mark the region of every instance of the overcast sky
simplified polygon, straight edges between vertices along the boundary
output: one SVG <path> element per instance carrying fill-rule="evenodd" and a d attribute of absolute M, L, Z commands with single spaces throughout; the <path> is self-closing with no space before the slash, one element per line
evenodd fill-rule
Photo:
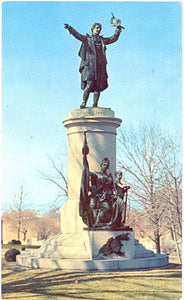
<path fill-rule="evenodd" d="M 37 170 L 44 171 L 48 174 L 52 172 L 47 154 L 53 157 L 58 153 L 66 167 L 67 161 L 67 131 L 62 124 L 62 120 L 68 117 L 70 111 L 79 108 L 82 98 L 82 92 L 80 88 L 80 76 L 78 69 L 80 62 L 78 55 L 80 43 L 64 29 L 64 23 L 67 23 L 83 34 L 90 33 L 90 28 L 93 23 L 98 22 L 102 24 L 102 33 L 104 37 L 114 34 L 114 28 L 109 23 L 112 13 L 122 20 L 122 24 L 125 28 L 117 42 L 107 46 L 109 86 L 101 95 L 98 106 L 105 107 L 111 107 L 116 116 L 123 119 L 122 127 L 136 126 L 150 121 L 161 126 L 164 132 L 174 136 L 181 137 L 181 75 L 182 37 L 181 33 L 182 19 L 182 8 L 180 2 L 89 2 L 58 2 L 41 2 L 32 1 L 8 2 L 2 3 L 2 75 L 3 79 L 2 88 L 2 130 L 3 170 L 3 200 L 2 208 L 6 209 L 11 201 L 13 193 L 23 184 L 29 194 L 27 207 L 44 211 L 52 204 L 57 194 L 57 187 L 39 177 Z M 92 98 L 90 97 L 87 105 L 92 106 Z"/>

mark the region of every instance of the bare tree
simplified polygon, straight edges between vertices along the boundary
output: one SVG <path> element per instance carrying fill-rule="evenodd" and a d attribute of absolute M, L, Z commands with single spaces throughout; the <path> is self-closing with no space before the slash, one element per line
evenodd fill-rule
<path fill-rule="evenodd" d="M 17 239 L 20 240 L 20 238 L 21 232 L 24 236 L 24 240 L 26 239 L 26 235 L 29 227 L 31 223 L 35 220 L 36 212 L 33 210 L 25 209 L 25 204 L 27 200 L 28 194 L 29 193 L 25 192 L 24 187 L 20 185 L 20 188 L 14 193 L 13 198 L 10 204 L 10 211 L 6 211 L 3 215 L 4 222 L 8 222 L 12 228 L 17 230 Z"/>
<path fill-rule="evenodd" d="M 37 216 L 37 211 L 28 209 L 24 210 L 22 215 L 21 230 L 20 232 L 23 234 L 23 240 L 26 241 L 27 233 L 32 227 L 36 220 Z"/>
<path fill-rule="evenodd" d="M 64 169 L 63 165 L 59 156 L 52 158 L 48 155 L 49 160 L 51 165 L 51 168 L 49 172 L 47 171 L 45 172 L 38 170 L 38 172 L 44 180 L 50 181 L 52 183 L 56 186 L 58 187 L 58 194 L 56 198 L 55 203 L 59 200 L 59 201 L 63 199 L 67 199 L 68 191 L 68 183 L 66 177 L 64 173 Z"/>
<path fill-rule="evenodd" d="M 21 186 L 19 191 L 15 193 L 13 198 L 12 203 L 10 206 L 10 207 L 13 212 L 13 218 L 16 224 L 17 230 L 17 239 L 20 240 L 20 236 L 21 228 L 23 217 L 24 206 L 24 202 L 27 196 L 27 193 L 24 192 L 23 186 Z"/>
<path fill-rule="evenodd" d="M 60 233 L 60 215 L 61 214 L 57 213 L 56 209 L 52 209 L 47 213 L 43 215 L 37 215 L 37 218 L 34 225 L 35 230 L 37 237 L 38 240 L 46 239 L 49 237 L 57 234 Z"/>
<path fill-rule="evenodd" d="M 21 222 L 21 226 L 19 232 L 19 241 L 22 234 L 22 239 L 20 240 L 26 241 L 26 237 L 28 232 L 29 234 L 29 238 L 33 238 L 36 236 L 38 240 L 45 239 L 52 235 L 58 234 L 60 231 L 60 213 L 56 211 L 58 210 L 57 209 L 53 209 L 49 211 L 49 212 L 42 215 L 38 214 L 35 210 L 23 210 L 22 213 Z M 16 232 L 17 229 L 18 231 L 18 216 L 16 211 L 14 210 L 10 210 L 12 211 L 6 211 L 3 213 L 3 217 L 4 221 L 8 226 L 8 227 L 12 232 Z"/>
<path fill-rule="evenodd" d="M 151 126 L 149 127 L 143 127 L 138 133 L 131 129 L 128 131 L 121 133 L 119 144 L 120 149 L 119 154 L 119 166 L 124 170 L 125 176 L 131 183 L 132 188 L 131 191 L 131 197 L 134 204 L 142 210 L 145 218 L 146 215 L 146 222 L 140 222 L 140 230 L 143 232 L 147 232 L 148 236 L 155 242 L 157 251 L 159 253 L 161 252 L 160 243 L 160 239 L 163 234 L 165 234 L 167 229 L 163 226 L 165 222 L 165 213 L 167 209 L 167 203 L 161 195 L 160 191 L 165 187 L 166 177 L 168 173 L 163 166 L 163 158 L 166 158 L 170 150 L 168 144 L 166 137 L 162 133 L 160 129 Z"/>
<path fill-rule="evenodd" d="M 174 143 L 172 139 L 168 140 L 166 145 L 167 151 L 166 155 L 163 154 L 160 158 L 165 174 L 165 182 L 164 187 L 161 192 L 162 194 L 162 199 L 164 199 L 166 206 L 165 214 L 166 226 L 170 231 L 173 238 L 176 244 L 177 253 L 181 262 L 181 249 L 182 227 L 182 169 L 182 160 L 181 149 L 180 144 Z"/>

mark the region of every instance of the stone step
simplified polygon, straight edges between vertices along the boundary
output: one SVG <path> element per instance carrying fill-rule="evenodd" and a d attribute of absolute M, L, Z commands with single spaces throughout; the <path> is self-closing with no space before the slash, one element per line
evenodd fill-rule
<path fill-rule="evenodd" d="M 51 238 L 46 241 L 47 244 L 54 245 L 72 247 L 76 247 L 83 246 L 84 244 L 84 239 L 82 235 L 81 234 L 77 234 L 73 233 L 75 234 L 60 234 Z"/>
<path fill-rule="evenodd" d="M 35 255 L 34 253 L 34 256 L 42 258 L 52 258 L 67 259 L 78 258 L 85 259 L 90 258 L 86 248 L 84 247 L 86 246 L 80 247 L 71 247 L 69 248 L 65 246 L 58 246 L 54 247 L 51 245 L 49 245 L 43 249 L 38 253 Z"/>
<path fill-rule="evenodd" d="M 33 257 L 42 258 L 65 259 L 72 258 L 76 259 L 79 258 L 86 259 L 90 259 L 90 253 L 85 244 L 84 236 L 81 234 L 59 234 L 49 239 L 38 249 L 24 254 L 27 256 L 29 255 Z"/>
<path fill-rule="evenodd" d="M 35 269 L 39 268 L 48 269 L 74 270 L 119 270 L 143 269 L 158 268 L 163 267 L 168 265 L 168 256 L 160 254 L 154 254 L 154 256 L 150 258 L 146 258 L 132 259 L 124 260 L 108 259 L 104 260 L 74 259 L 59 259 L 43 258 L 39 258 L 23 255 L 17 255 L 16 265 L 19 266 L 27 267 Z"/>
<path fill-rule="evenodd" d="M 154 256 L 154 252 L 150 250 L 145 249 L 145 247 L 141 244 L 139 244 L 139 242 L 136 238 L 135 241 L 135 258 L 147 258 L 152 257 Z"/>

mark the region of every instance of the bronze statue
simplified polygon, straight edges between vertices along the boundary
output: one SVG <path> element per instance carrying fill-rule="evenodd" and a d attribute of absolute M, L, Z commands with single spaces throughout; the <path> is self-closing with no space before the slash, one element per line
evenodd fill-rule
<path fill-rule="evenodd" d="M 116 179 L 115 184 L 115 188 L 117 196 L 121 198 L 122 200 L 122 222 L 125 223 L 126 219 L 127 203 L 128 195 L 128 191 L 130 188 L 130 186 L 124 186 L 121 182 L 122 177 L 123 173 L 120 171 L 116 171 L 115 173 Z"/>
<path fill-rule="evenodd" d="M 83 156 L 83 170 L 81 184 L 80 202 L 79 209 L 79 213 L 82 218 L 84 223 L 91 229 L 99 229 L 122 230 L 130 230 L 129 226 L 125 225 L 125 214 L 127 198 L 127 195 L 125 200 L 124 197 L 125 194 L 130 187 L 128 186 L 124 187 L 120 182 L 120 176 L 114 185 L 112 174 L 108 172 L 110 164 L 109 158 L 104 158 L 100 163 L 100 172 L 90 172 L 87 160 L 87 154 L 89 153 L 89 149 L 87 144 L 86 135 L 85 136 L 84 145 L 82 150 Z"/>
<path fill-rule="evenodd" d="M 109 168 L 110 162 L 108 158 L 104 158 L 100 163 L 100 169 L 102 169 L 98 172 L 90 173 L 91 181 L 89 189 L 90 193 L 91 191 L 90 200 L 90 208 L 92 209 L 95 223 L 94 221 L 93 227 L 108 227 L 112 224 L 116 214 L 115 210 L 113 210 L 114 205 L 117 199 L 117 197 L 114 193 L 114 189 L 113 180 L 112 174 L 107 172 Z"/>
<path fill-rule="evenodd" d="M 83 35 L 76 31 L 74 28 L 67 24 L 64 24 L 65 29 L 68 29 L 69 33 L 73 35 L 77 39 L 82 42 L 81 47 L 79 51 L 79 56 L 81 57 L 81 61 L 79 71 L 81 74 L 81 89 L 84 90 L 83 97 L 83 101 L 79 108 L 85 108 L 89 97 L 90 93 L 93 92 L 93 107 L 97 107 L 101 91 L 105 90 L 108 86 L 107 80 L 108 76 L 106 68 L 107 61 L 106 56 L 106 45 L 113 43 L 117 41 L 120 35 L 122 28 L 125 28 L 118 22 L 114 22 L 115 17 L 113 15 L 113 22 L 110 23 L 111 25 L 116 27 L 115 33 L 110 37 L 104 37 L 100 35 L 102 27 L 101 23 L 96 23 L 92 25 L 91 30 L 92 34 L 90 36 L 89 34 Z"/>

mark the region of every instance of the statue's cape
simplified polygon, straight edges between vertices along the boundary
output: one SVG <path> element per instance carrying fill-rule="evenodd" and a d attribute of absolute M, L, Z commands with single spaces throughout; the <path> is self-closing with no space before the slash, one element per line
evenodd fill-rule
<path fill-rule="evenodd" d="M 92 44 L 94 48 L 94 42 L 93 37 L 88 34 L 86 34 L 86 39 L 87 40 L 83 41 L 78 54 L 81 58 L 81 63 L 79 69 L 79 70 L 81 73 L 83 69 L 86 64 L 86 58 L 87 42 L 90 42 L 91 46 Z M 104 56 L 105 54 L 106 46 L 103 40 L 103 36 L 99 36 L 100 39 L 102 44 L 102 49 Z"/>

